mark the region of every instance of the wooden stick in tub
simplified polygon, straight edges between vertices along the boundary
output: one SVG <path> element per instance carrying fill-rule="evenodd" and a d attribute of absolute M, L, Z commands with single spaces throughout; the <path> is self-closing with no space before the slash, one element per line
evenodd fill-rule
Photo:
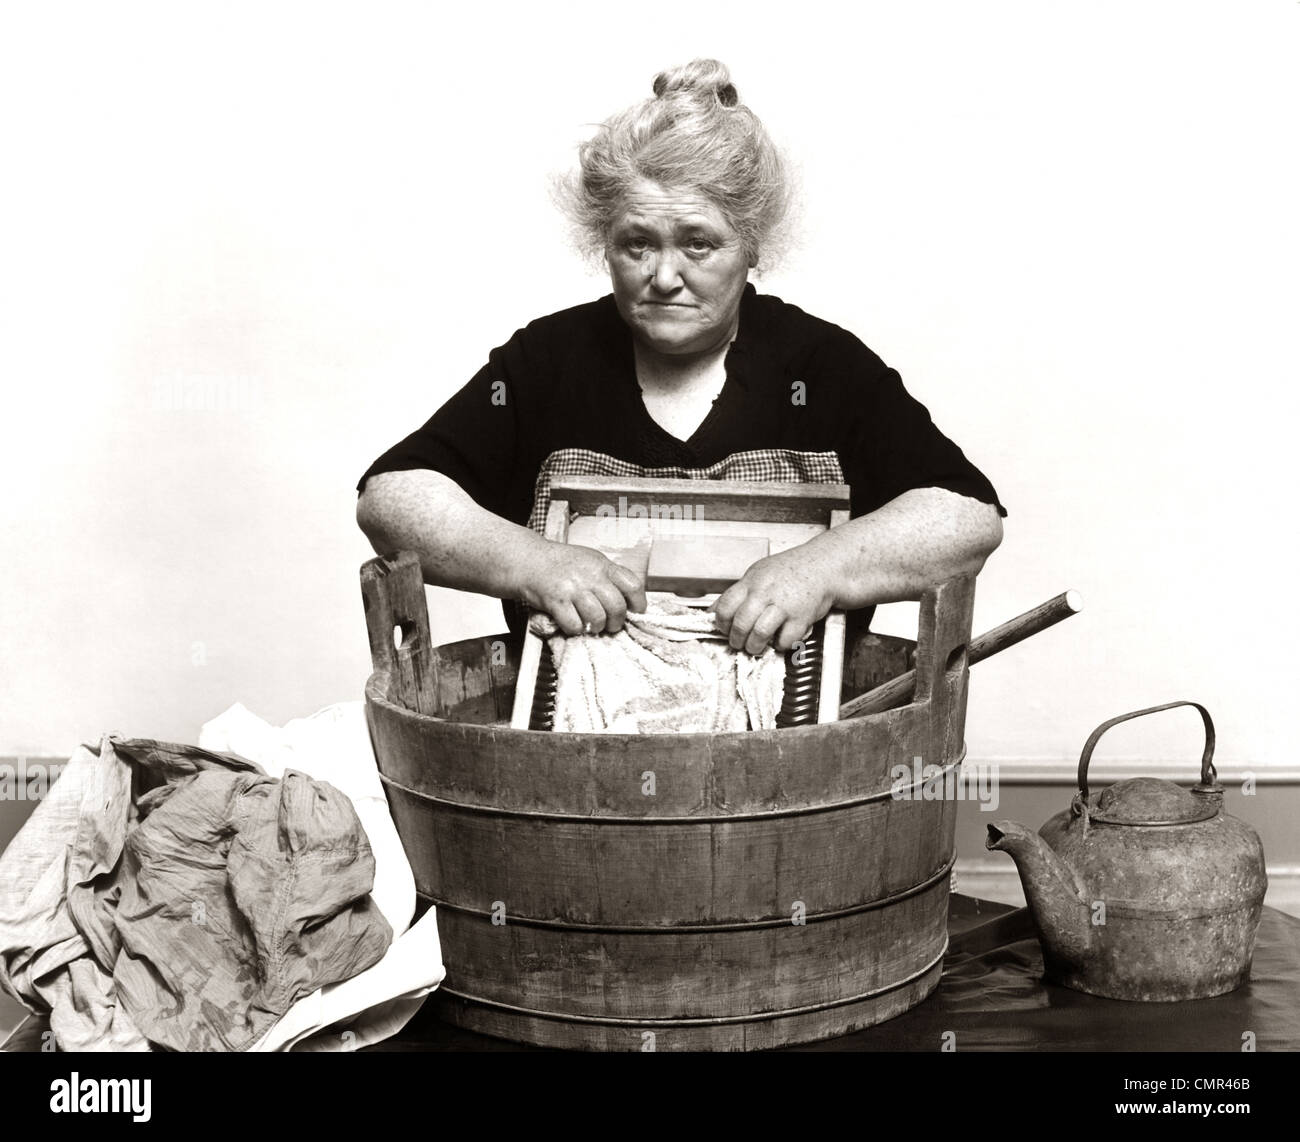
<path fill-rule="evenodd" d="M 973 665 L 1034 635 L 1081 611 L 1083 604 L 1078 591 L 1069 590 L 972 640 L 968 648 L 968 664 Z M 884 711 L 905 705 L 911 701 L 915 686 L 915 671 L 910 671 L 842 704 L 839 713 L 840 720 Z"/>

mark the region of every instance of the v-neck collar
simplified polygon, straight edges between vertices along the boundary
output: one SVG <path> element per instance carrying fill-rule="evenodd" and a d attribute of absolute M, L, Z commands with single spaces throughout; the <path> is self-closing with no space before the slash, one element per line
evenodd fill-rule
<path fill-rule="evenodd" d="M 685 456 L 695 459 L 708 450 L 704 447 L 711 433 L 730 408 L 751 386 L 749 372 L 753 357 L 749 347 L 755 338 L 753 304 L 758 294 L 753 284 L 747 282 L 741 297 L 737 330 L 724 358 L 725 382 L 704 418 L 686 440 L 676 437 L 654 419 L 645 405 L 637 379 L 634 342 L 631 331 L 618 314 L 611 294 L 609 300 L 611 309 L 622 334 L 622 388 L 631 413 L 642 432 L 648 432 L 662 444 L 670 445 Z"/>

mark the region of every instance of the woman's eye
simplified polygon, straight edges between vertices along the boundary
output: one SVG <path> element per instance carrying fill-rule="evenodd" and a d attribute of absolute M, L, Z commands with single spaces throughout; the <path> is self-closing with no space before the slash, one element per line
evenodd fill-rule
<path fill-rule="evenodd" d="M 693 253 L 701 254 L 711 251 L 714 247 L 713 243 L 706 239 L 697 237 L 690 240 L 688 244 L 688 249 Z"/>

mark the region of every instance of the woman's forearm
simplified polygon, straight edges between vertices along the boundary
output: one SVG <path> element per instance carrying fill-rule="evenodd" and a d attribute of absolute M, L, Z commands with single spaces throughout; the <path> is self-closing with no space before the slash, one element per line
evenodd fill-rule
<path fill-rule="evenodd" d="M 977 573 L 1002 540 L 1003 528 L 995 506 L 940 488 L 912 489 L 872 512 L 826 532 L 804 546 L 810 556 L 826 560 L 831 582 L 835 584 L 835 607 L 850 610 L 878 603 L 918 599 L 926 589 L 947 578 Z"/>
<path fill-rule="evenodd" d="M 759 655 L 769 643 L 782 652 L 789 649 L 832 609 L 853 610 L 877 603 L 918 599 L 929 587 L 955 576 L 977 573 L 1002 539 L 1001 520 L 995 507 L 942 489 L 928 488 L 908 491 L 871 513 L 833 528 L 800 545 L 761 559 L 718 598 L 715 609 L 719 628 L 728 634 L 732 648 Z"/>
<path fill-rule="evenodd" d="M 947 578 L 977 573 L 1002 540 L 1002 522 L 995 507 L 940 488 L 907 491 L 874 512 L 827 531 L 801 546 L 760 561 L 720 599 L 717 609 L 722 629 L 731 631 L 733 646 L 749 643 L 754 654 L 778 633 L 783 650 L 832 606 L 847 611 L 878 603 L 918 599 L 926 589 Z M 379 554 L 408 549 L 419 554 L 425 582 L 523 601 L 552 615 L 566 633 L 620 629 L 627 609 L 644 610 L 644 592 L 637 578 L 593 550 L 553 543 L 480 507 L 451 479 L 430 470 L 416 470 L 373 475 L 357 505 L 357 521 Z"/>
<path fill-rule="evenodd" d="M 645 610 L 644 588 L 638 576 L 594 549 L 552 541 L 483 509 L 456 483 L 440 473 L 422 469 L 372 475 L 357 505 L 357 522 L 380 555 L 406 549 L 418 553 L 425 582 L 523 602 L 533 609 L 550 615 L 565 634 L 620 630 L 629 611 Z"/>
<path fill-rule="evenodd" d="M 526 570 L 536 562 L 547 541 L 530 529 L 509 522 L 480 507 L 458 484 L 440 473 L 421 469 L 381 473 L 369 478 L 357 505 L 357 522 L 378 554 L 407 550 L 418 553 L 426 582 L 506 598 L 522 598 Z"/>

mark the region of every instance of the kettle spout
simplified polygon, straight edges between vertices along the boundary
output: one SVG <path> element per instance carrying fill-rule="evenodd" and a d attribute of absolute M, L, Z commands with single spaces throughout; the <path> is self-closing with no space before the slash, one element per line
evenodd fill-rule
<path fill-rule="evenodd" d="M 988 824 L 987 849 L 1007 852 L 1016 863 L 1029 906 L 1040 934 L 1045 955 L 1049 959 L 1065 963 L 1078 962 L 1086 953 L 1092 938 L 1087 892 L 1074 869 L 1060 858 L 1038 834 L 1018 822 L 1003 820 Z"/>

